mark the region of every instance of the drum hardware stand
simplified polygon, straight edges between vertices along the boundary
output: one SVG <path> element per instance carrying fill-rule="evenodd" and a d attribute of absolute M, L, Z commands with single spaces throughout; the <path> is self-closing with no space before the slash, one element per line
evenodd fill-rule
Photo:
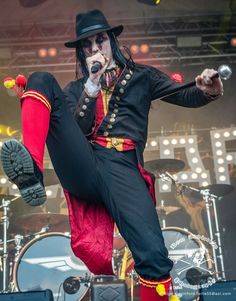
<path fill-rule="evenodd" d="M 162 224 L 162 228 L 165 228 L 166 226 L 166 218 L 165 220 L 166 215 L 164 209 L 165 205 L 164 207 L 164 200 L 161 200 L 161 207 L 160 205 L 161 208 L 160 213 L 161 211 L 160 217 Z"/>
<path fill-rule="evenodd" d="M 136 282 L 138 278 L 137 274 L 133 268 L 132 270 L 128 275 L 128 276 L 131 280 L 130 291 L 130 301 L 134 301 L 134 286 L 135 280 Z"/>
<path fill-rule="evenodd" d="M 22 235 L 18 234 L 17 233 L 14 237 L 15 243 L 15 250 L 16 248 L 15 256 L 18 257 L 18 256 L 20 252 L 19 252 L 22 246 L 21 243 L 24 237 Z"/>
<path fill-rule="evenodd" d="M 3 218 L 2 216 L 3 224 L 3 257 L 2 261 L 3 277 L 3 291 L 1 292 L 6 293 L 7 291 L 7 260 L 8 256 L 7 247 L 7 231 L 9 224 L 8 211 L 10 210 L 9 208 L 9 204 L 19 198 L 18 195 L 17 197 L 11 200 L 12 201 L 8 200 L 2 199 L 2 204 L 0 207 L 1 208 L 3 208 Z"/>
<path fill-rule="evenodd" d="M 161 200 L 161 207 L 160 205 L 161 210 L 160 210 L 161 212 L 160 217 L 162 225 L 162 228 L 166 228 L 166 220 L 165 218 L 166 216 L 164 208 L 165 207 L 164 204 L 164 200 Z M 172 176 L 170 177 L 168 172 L 164 172 L 162 173 L 158 173 L 158 175 L 162 181 L 167 181 L 173 183 Z"/>
<path fill-rule="evenodd" d="M 209 228 L 210 240 L 214 242 L 214 235 L 217 240 L 218 251 L 218 255 L 217 257 L 216 250 L 212 245 L 213 256 L 215 264 L 215 267 L 217 280 L 225 280 L 225 275 L 224 262 L 222 249 L 221 236 L 219 230 L 218 214 L 217 213 L 216 205 L 215 201 L 218 197 L 210 193 L 209 189 L 204 189 L 206 190 L 202 190 L 198 191 L 203 195 L 203 198 L 206 204 L 207 215 Z M 213 226 L 211 221 L 210 210 L 210 206 L 214 207 L 213 208 L 214 215 L 215 221 L 215 231 L 216 231 L 213 235 Z M 221 276 L 219 276 L 218 258 L 219 258 L 221 267 Z"/>
<path fill-rule="evenodd" d="M 213 194 L 211 194 L 209 189 L 201 190 L 198 189 L 193 187 L 178 183 L 169 172 L 165 171 L 164 174 L 159 174 L 160 178 L 164 181 L 170 181 L 176 186 L 180 185 L 181 187 L 180 189 L 181 193 L 188 190 L 197 192 L 203 195 L 203 198 L 205 202 L 206 206 L 208 225 L 210 238 L 211 242 L 214 242 L 214 236 L 217 240 L 218 251 L 220 253 L 217 255 L 214 245 L 212 245 L 213 261 L 214 259 L 215 269 L 215 273 L 217 280 L 225 280 L 225 275 L 224 262 L 222 248 L 221 237 L 219 229 L 218 217 L 217 212 L 215 200 L 220 197 Z M 213 225 L 211 219 L 210 208 L 212 205 L 215 219 L 215 233 L 213 233 Z M 219 258 L 221 267 L 221 271 L 219 272 L 218 262 L 218 258 Z M 221 274 L 221 276 L 218 275 Z"/>

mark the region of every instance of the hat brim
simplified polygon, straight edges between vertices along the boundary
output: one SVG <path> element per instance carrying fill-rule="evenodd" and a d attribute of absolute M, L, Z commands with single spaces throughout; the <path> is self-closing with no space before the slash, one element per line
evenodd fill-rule
<path fill-rule="evenodd" d="M 81 35 L 74 40 L 69 41 L 64 44 L 66 47 L 71 48 L 76 48 L 78 44 L 79 41 L 85 38 L 87 38 L 89 37 L 105 31 L 111 31 L 116 35 L 114 36 L 118 36 L 122 33 L 123 29 L 123 25 L 118 25 L 120 26 L 112 27 L 114 28 L 106 27 L 90 31 L 87 32 Z"/>

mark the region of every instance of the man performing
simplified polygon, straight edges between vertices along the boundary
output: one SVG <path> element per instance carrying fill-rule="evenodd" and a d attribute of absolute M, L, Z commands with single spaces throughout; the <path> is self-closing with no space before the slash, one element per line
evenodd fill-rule
<path fill-rule="evenodd" d="M 134 259 L 136 271 L 140 277 L 141 301 L 167 301 L 172 280 L 170 274 L 173 263 L 168 257 L 155 208 L 154 182 L 150 174 L 143 169 L 143 154 L 147 137 L 148 117 L 151 101 L 158 99 L 160 95 L 179 85 L 160 71 L 150 66 L 135 64 L 131 58 L 126 58 L 119 48 L 116 37 L 122 33 L 123 25 L 111 27 L 100 10 L 94 10 L 76 16 L 76 39 L 65 43 L 66 47 L 75 48 L 77 60 L 77 70 L 82 76 L 69 84 L 62 91 L 54 77 L 46 72 L 33 73 L 30 77 L 21 100 L 22 112 L 22 128 L 24 145 L 16 140 L 9 140 L 3 145 L 1 157 L 4 170 L 10 180 L 18 186 L 22 196 L 29 205 L 35 206 L 43 204 L 47 199 L 43 183 L 43 156 L 46 142 L 52 163 L 62 186 L 68 203 L 72 237 L 71 242 L 74 253 L 81 258 L 94 274 L 112 274 L 111 258 L 112 254 L 113 228 L 115 221 L 121 234 L 125 239 Z M 217 72 L 212 69 L 205 69 L 202 74 L 196 77 L 196 87 L 176 93 L 162 100 L 184 107 L 199 107 L 207 104 L 222 94 L 223 88 L 221 80 L 217 78 L 211 79 Z M 176 296 L 172 296 L 172 300 L 178 300 Z"/>

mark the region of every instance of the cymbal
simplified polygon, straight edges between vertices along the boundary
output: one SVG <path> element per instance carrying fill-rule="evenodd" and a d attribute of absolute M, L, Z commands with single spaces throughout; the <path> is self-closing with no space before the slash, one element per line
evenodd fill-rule
<path fill-rule="evenodd" d="M 15 227 L 17 227 L 21 229 L 22 230 L 30 232 L 36 232 L 40 231 L 43 227 L 47 227 L 48 226 L 50 231 L 55 231 L 62 232 L 67 230 L 69 225 L 69 220 L 68 216 L 63 214 L 49 213 L 31 213 L 33 214 L 28 214 L 20 216 L 19 218 L 14 221 Z"/>
<path fill-rule="evenodd" d="M 151 172 L 162 172 L 166 171 L 171 173 L 175 173 L 180 171 L 184 169 L 185 165 L 185 164 L 182 160 L 172 159 L 156 159 L 158 160 L 153 160 L 145 162 L 144 166 L 145 168 L 146 169 Z"/>
<path fill-rule="evenodd" d="M 204 186 L 197 188 L 200 190 L 204 190 L 208 189 L 210 192 L 210 193 L 219 197 L 222 197 L 228 194 L 234 190 L 234 187 L 232 185 L 228 184 L 211 184 L 213 185 Z M 199 193 L 201 192 L 194 191 L 190 194 L 194 197 L 196 197 L 203 198 L 202 194 Z"/>
<path fill-rule="evenodd" d="M 166 216 L 167 215 L 174 212 L 179 210 L 180 209 L 182 208 L 175 206 L 159 206 L 155 208 L 157 209 L 156 210 L 158 214 L 163 214 L 163 212 Z"/>
<path fill-rule="evenodd" d="M 55 169 L 44 169 L 43 175 L 44 177 L 44 184 L 45 186 L 49 186 L 59 184 L 59 181 L 57 176 L 54 170 Z"/>

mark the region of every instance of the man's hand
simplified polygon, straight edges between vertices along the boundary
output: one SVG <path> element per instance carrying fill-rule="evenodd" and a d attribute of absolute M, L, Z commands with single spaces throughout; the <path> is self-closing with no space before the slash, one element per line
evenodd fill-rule
<path fill-rule="evenodd" d="M 100 52 L 98 52 L 92 56 L 86 58 L 86 63 L 88 68 L 89 74 L 89 78 L 91 81 L 92 82 L 97 85 L 99 84 L 99 81 L 102 75 L 105 71 L 108 66 L 109 62 L 108 58 Z M 97 62 L 101 63 L 102 68 L 95 73 L 92 73 L 91 70 L 92 66 Z"/>
<path fill-rule="evenodd" d="M 195 78 L 196 84 L 196 86 L 200 89 L 205 93 L 209 95 L 215 97 L 213 96 L 223 95 L 223 85 L 221 80 L 220 77 L 215 78 L 211 78 L 218 73 L 217 72 L 217 71 L 213 69 L 205 69 L 202 73 Z"/>

